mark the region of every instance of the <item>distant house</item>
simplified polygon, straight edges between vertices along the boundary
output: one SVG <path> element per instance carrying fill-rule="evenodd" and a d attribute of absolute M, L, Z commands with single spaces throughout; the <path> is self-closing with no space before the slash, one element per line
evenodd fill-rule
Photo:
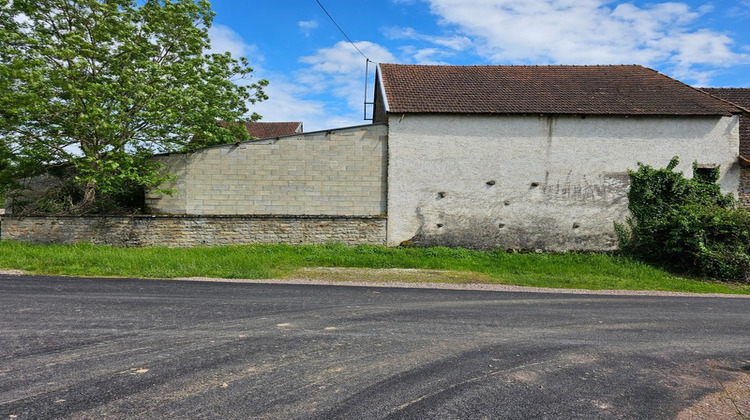
<path fill-rule="evenodd" d="M 251 131 L 251 135 L 264 139 L 156 157 L 177 175 L 172 196 L 149 195 L 148 203 L 156 213 L 213 216 L 254 215 L 318 217 L 331 217 L 314 225 L 321 227 L 353 223 L 344 229 L 367 231 L 370 243 L 459 246 L 475 248 L 538 249 L 553 251 L 617 249 L 613 221 L 624 221 L 628 214 L 626 194 L 629 186 L 628 169 L 636 169 L 639 162 L 662 168 L 676 155 L 682 159 L 678 169 L 692 177 L 693 164 L 721 168 L 720 187 L 727 192 L 737 192 L 739 183 L 740 116 L 747 110 L 642 66 L 435 66 L 380 64 L 377 70 L 373 124 L 307 133 L 284 134 Z M 295 224 L 281 227 L 275 241 L 297 228 Z"/>
<path fill-rule="evenodd" d="M 294 135 L 303 133 L 303 126 L 302 122 L 247 122 L 246 125 L 248 131 L 251 137 L 260 139 Z"/>
<path fill-rule="evenodd" d="M 552 250 L 615 249 L 617 245 L 612 222 L 624 220 L 628 214 L 626 194 L 629 184 L 627 169 L 636 169 L 638 161 L 663 168 L 675 154 L 682 160 L 678 168 L 691 176 L 693 163 L 721 167 L 721 188 L 728 192 L 738 191 L 739 116 L 743 110 L 648 68 L 635 65 L 599 66 L 435 66 L 380 64 L 377 72 L 374 121 L 388 124 L 388 213 L 387 242 L 390 246 L 406 242 L 423 245 L 466 246 L 476 248 L 519 248 Z"/>

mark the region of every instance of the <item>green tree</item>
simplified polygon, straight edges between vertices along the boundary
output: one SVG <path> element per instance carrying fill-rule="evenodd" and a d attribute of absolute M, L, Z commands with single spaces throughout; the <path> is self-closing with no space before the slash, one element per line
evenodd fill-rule
<path fill-rule="evenodd" d="M 6 190 L 16 187 L 15 180 L 45 173 L 45 168 L 67 166 L 80 192 L 76 206 L 87 209 L 101 196 L 116 195 L 133 186 L 155 188 L 170 177 L 149 158 L 151 154 L 232 142 L 248 136 L 243 124 L 219 125 L 217 121 L 243 121 L 260 119 L 256 113 L 249 115 L 246 104 L 268 99 L 263 90 L 267 80 L 250 81 L 251 69 L 245 57 L 235 59 L 229 54 L 207 54 L 210 47 L 208 32 L 214 15 L 207 0 L 149 0 L 138 2 L 131 0 L 0 0 L 0 136 L 6 155 L 0 186 Z"/>

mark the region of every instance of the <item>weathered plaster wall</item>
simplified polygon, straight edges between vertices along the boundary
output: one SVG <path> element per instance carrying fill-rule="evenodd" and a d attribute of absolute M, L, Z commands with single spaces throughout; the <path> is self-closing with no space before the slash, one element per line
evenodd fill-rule
<path fill-rule="evenodd" d="M 147 204 L 155 213 L 206 215 L 269 214 L 316 215 L 377 215 L 386 213 L 386 179 L 387 125 L 375 124 L 259 141 L 203 149 L 190 154 L 175 154 L 158 157 L 177 178 L 173 184 L 163 186 L 177 190 L 173 196 L 149 194 Z"/>
<path fill-rule="evenodd" d="M 35 243 L 56 243 L 71 244 L 80 242 L 132 247 L 151 246 L 188 247 L 202 245 L 232 245 L 262 243 L 319 244 L 338 242 L 350 245 L 369 244 L 382 246 L 385 242 L 386 219 L 382 217 L 322 216 L 143 216 L 121 217 L 27 217 L 21 218 L 3 217 L 0 227 L 0 239 L 4 239 Z"/>
<path fill-rule="evenodd" d="M 723 191 L 738 191 L 739 170 L 736 160 L 738 148 L 738 118 L 676 118 L 602 117 L 397 115 L 389 117 L 388 219 L 388 245 L 397 245 L 405 241 L 423 245 L 465 246 L 479 248 L 543 249 L 553 251 L 576 250 L 611 250 L 617 247 L 613 220 L 623 221 L 627 215 L 628 168 L 635 169 L 638 161 L 663 168 L 675 154 L 681 157 L 680 170 L 692 177 L 692 162 L 721 165 Z"/>

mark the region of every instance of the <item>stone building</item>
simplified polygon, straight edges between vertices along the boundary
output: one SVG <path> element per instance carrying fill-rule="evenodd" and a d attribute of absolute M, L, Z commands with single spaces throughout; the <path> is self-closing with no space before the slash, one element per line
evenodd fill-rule
<path fill-rule="evenodd" d="M 720 188 L 727 192 L 737 192 L 739 180 L 739 116 L 743 110 L 648 68 L 634 66 L 432 66 L 381 64 L 378 69 L 374 121 L 388 124 L 388 156 L 387 243 L 392 246 L 407 241 L 424 245 L 466 246 L 476 248 L 518 248 L 552 250 L 611 250 L 617 247 L 612 221 L 623 221 L 628 214 L 626 194 L 629 184 L 627 169 L 636 169 L 639 162 L 662 168 L 676 155 L 682 160 L 678 169 L 691 176 L 693 163 L 721 168 Z"/>

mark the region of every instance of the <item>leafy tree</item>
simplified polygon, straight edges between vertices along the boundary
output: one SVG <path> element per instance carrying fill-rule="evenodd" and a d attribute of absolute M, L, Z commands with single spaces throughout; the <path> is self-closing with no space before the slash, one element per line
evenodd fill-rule
<path fill-rule="evenodd" d="M 247 118 L 247 104 L 267 99 L 263 90 L 266 80 L 250 81 L 251 68 L 244 57 L 236 59 L 229 54 L 207 54 L 209 43 L 208 31 L 214 15 L 206 0 L 30 0 L 0 0 L 0 138 L 3 147 L 0 151 L 0 190 L 17 188 L 16 180 L 45 173 L 49 167 L 68 166 L 80 193 L 75 204 L 80 208 L 91 208 L 97 199 L 117 195 L 134 186 L 155 188 L 170 177 L 148 157 L 153 154 L 231 142 L 248 136 L 243 124 L 217 124 L 218 120 L 229 121 L 255 120 L 261 117 L 254 113 Z"/>
<path fill-rule="evenodd" d="M 659 263 L 680 271 L 722 279 L 744 281 L 750 280 L 750 215 L 746 210 L 736 208 L 735 199 L 730 195 L 723 195 L 716 183 L 719 176 L 718 168 L 701 173 L 695 170 L 693 179 L 686 179 L 681 172 L 673 172 L 679 161 L 675 156 L 664 170 L 640 164 L 637 171 L 629 171 L 631 185 L 628 193 L 629 207 L 632 216 L 627 222 L 627 226 L 616 224 L 621 250 L 625 253 L 646 261 Z"/>
<path fill-rule="evenodd" d="M 5 142 L 0 139 L 0 208 L 3 208 L 5 204 L 5 199 L 4 188 L 2 188 L 3 179 L 4 180 L 8 178 L 7 172 L 9 172 L 12 155 L 10 151 Z"/>

